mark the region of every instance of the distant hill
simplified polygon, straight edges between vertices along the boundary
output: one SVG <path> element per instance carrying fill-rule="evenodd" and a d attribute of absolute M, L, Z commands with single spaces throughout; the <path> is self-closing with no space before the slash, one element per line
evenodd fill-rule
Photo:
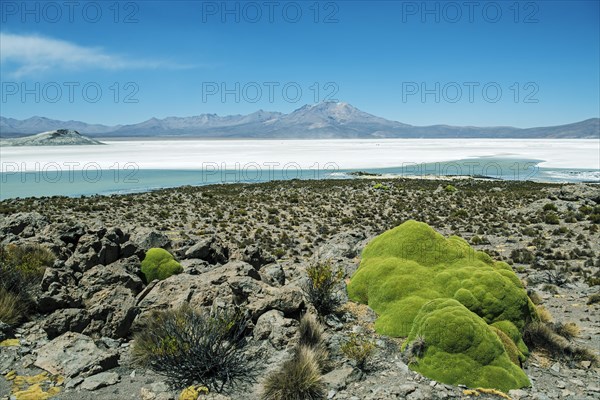
<path fill-rule="evenodd" d="M 284 138 L 292 139 L 317 138 L 490 138 L 600 138 L 600 119 L 596 118 L 565 125 L 522 129 L 508 126 L 492 127 L 451 126 L 447 125 L 414 126 L 378 117 L 360 110 L 347 103 L 324 102 L 313 105 L 306 105 L 288 114 L 260 110 L 248 115 L 219 116 L 215 114 L 205 114 L 189 117 L 169 117 L 162 119 L 153 118 L 137 124 L 109 126 L 73 121 L 60 121 L 39 117 L 34 117 L 24 120 L 0 117 L 0 138 L 16 137 L 37 132 L 61 129 L 73 129 L 94 137 L 179 137 L 202 138 Z"/>
<path fill-rule="evenodd" d="M 4 146 L 54 146 L 77 145 L 102 145 L 102 142 L 81 135 L 77 130 L 58 129 L 53 131 L 43 132 L 35 135 L 1 140 L 0 144 Z"/>

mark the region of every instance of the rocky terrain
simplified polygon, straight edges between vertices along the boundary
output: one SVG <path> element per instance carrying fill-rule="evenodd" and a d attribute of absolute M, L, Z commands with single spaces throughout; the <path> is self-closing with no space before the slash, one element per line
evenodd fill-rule
<path fill-rule="evenodd" d="M 0 202 L 0 240 L 3 245 L 37 243 L 51 250 L 57 259 L 45 271 L 35 296 L 35 314 L 14 330 L 0 323 L 0 398 L 115 399 L 177 399 L 182 389 L 169 386 L 165 378 L 136 364 L 132 358 L 132 333 L 144 329 L 143 321 L 152 311 L 186 304 L 200 308 L 242 305 L 249 311 L 250 323 L 245 351 L 255 375 L 255 382 L 247 387 L 199 396 L 216 399 L 256 399 L 261 393 L 264 377 L 288 359 L 297 340 L 300 315 L 314 311 L 304 292 L 307 266 L 326 260 L 342 268 L 345 282 L 356 272 L 363 247 L 375 236 L 409 219 L 425 222 L 445 235 L 455 234 L 464 238 L 474 247 L 510 264 L 527 287 L 532 300 L 550 312 L 553 322 L 575 322 L 580 332 L 569 340 L 598 354 L 600 339 L 600 233 L 600 187 L 592 185 L 562 185 L 466 179 L 447 181 L 404 179 L 325 180 L 185 187 L 131 195 L 15 199 Z M 323 376 L 329 399 L 394 399 L 498 398 L 499 394 L 490 394 L 438 383 L 409 370 L 401 339 L 377 335 L 372 328 L 377 315 L 366 306 L 349 301 L 342 284 L 338 290 L 343 303 L 339 311 L 322 319 L 325 341 L 331 361 Z M 594 399 L 600 397 L 597 365 L 536 349 L 523 365 L 533 387 L 508 392 L 513 399 Z M 156 247 L 167 249 L 182 263 L 183 273 L 146 285 L 139 271 L 146 250 Z M 366 365 L 359 368 L 341 349 L 354 334 L 367 335 L 375 344 L 375 352 Z"/>
<path fill-rule="evenodd" d="M 100 141 L 81 135 L 78 131 L 65 129 L 58 129 L 24 137 L 9 139 L 5 139 L 0 142 L 1 146 L 43 146 L 88 145 L 103 145 Z"/>

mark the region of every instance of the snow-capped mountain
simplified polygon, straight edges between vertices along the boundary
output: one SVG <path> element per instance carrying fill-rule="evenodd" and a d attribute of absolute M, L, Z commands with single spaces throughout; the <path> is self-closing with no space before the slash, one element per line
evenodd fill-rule
<path fill-rule="evenodd" d="M 24 120 L 0 117 L 0 137 L 19 136 L 60 129 L 72 129 L 94 137 L 187 137 L 212 138 L 498 138 L 600 138 L 600 119 L 596 118 L 561 126 L 523 129 L 511 127 L 460 127 L 444 125 L 422 126 L 414 126 L 381 118 L 363 111 L 347 103 L 339 102 L 324 102 L 311 105 L 305 105 L 288 114 L 260 110 L 247 115 L 219 116 L 215 114 L 204 114 L 188 117 L 169 117 L 162 119 L 153 118 L 136 124 L 111 126 L 72 121 L 60 121 L 39 117 L 34 117 Z"/>

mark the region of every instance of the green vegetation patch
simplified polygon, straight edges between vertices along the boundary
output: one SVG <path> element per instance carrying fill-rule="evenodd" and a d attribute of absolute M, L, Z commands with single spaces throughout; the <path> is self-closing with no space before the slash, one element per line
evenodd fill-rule
<path fill-rule="evenodd" d="M 501 340 L 494 330 L 477 315 L 467 309 L 455 299 L 436 299 L 423 306 L 415 319 L 413 327 L 407 341 L 409 343 L 419 337 L 425 338 L 425 350 L 423 356 L 410 365 L 413 370 L 438 381 L 455 385 L 462 384 L 472 387 L 494 388 L 506 392 L 512 389 L 529 386 L 530 382 L 524 372 L 512 362 Z"/>
<path fill-rule="evenodd" d="M 155 279 L 162 280 L 167 278 L 172 275 L 181 273 L 183 270 L 182 266 L 177 262 L 169 252 L 161 248 L 152 248 L 147 251 L 144 259 L 141 264 L 141 270 L 144 275 L 146 282 L 149 283 Z"/>
<path fill-rule="evenodd" d="M 379 314 L 374 328 L 381 334 L 398 337 L 408 337 L 405 347 L 417 337 L 425 337 L 427 351 L 412 365 L 414 369 L 432 378 L 446 383 L 508 390 L 529 385 L 527 377 L 513 361 L 524 360 L 528 351 L 520 335 L 526 323 L 537 318 L 537 314 L 520 281 L 508 264 L 492 260 L 487 254 L 472 249 L 466 241 L 456 236 L 446 238 L 424 223 L 409 221 L 382 234 L 369 243 L 363 252 L 361 265 L 348 286 L 348 292 L 351 299 L 368 305 Z M 441 318 L 428 319 L 430 313 Z M 513 344 L 502 344 L 508 338 Z M 433 335 L 436 339 L 427 339 Z"/>

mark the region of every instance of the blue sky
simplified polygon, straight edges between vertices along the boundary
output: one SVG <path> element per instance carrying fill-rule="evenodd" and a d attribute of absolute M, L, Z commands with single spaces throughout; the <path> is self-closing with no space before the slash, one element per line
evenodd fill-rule
<path fill-rule="evenodd" d="M 228 2 L 194 1 L 81 2 L 71 9 L 62 2 L 2 1 L 0 51 L 2 91 L 1 116 L 23 119 L 34 115 L 106 124 L 133 123 L 156 117 L 197 115 L 202 113 L 245 114 L 260 109 L 289 112 L 309 102 L 337 99 L 376 115 L 416 125 L 443 124 L 488 126 L 507 125 L 523 127 L 563 124 L 594 117 L 600 114 L 600 1 L 477 1 L 471 9 L 462 2 L 349 1 L 293 2 L 282 1 Z"/>

